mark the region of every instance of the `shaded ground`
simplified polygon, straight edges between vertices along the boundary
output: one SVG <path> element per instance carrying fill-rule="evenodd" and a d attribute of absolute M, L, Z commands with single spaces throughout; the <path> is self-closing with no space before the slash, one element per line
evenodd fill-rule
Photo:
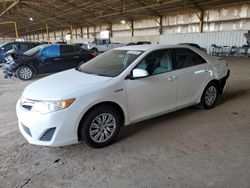
<path fill-rule="evenodd" d="M 116 143 L 106 148 L 94 150 L 80 144 L 58 148 L 39 147 L 28 144 L 18 130 L 15 112 L 15 104 L 25 86 L 29 83 L 16 80 L 4 80 L 0 69 L 0 79 L 0 184 L 0 188 L 29 187 L 110 187 L 198 187 L 227 187 L 250 187 L 250 59 L 241 58 L 229 58 L 232 73 L 224 96 L 220 98 L 217 108 L 207 111 L 189 108 L 123 128 Z"/>

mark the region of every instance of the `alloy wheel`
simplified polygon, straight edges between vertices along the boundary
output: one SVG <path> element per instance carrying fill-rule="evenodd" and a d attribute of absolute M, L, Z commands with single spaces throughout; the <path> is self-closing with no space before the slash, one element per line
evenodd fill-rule
<path fill-rule="evenodd" d="M 31 69 L 26 67 L 24 67 L 20 69 L 19 72 L 19 77 L 24 80 L 27 80 L 31 78 L 33 73 Z"/>
<path fill-rule="evenodd" d="M 117 123 L 114 116 L 112 114 L 108 113 L 103 113 L 94 118 L 90 126 L 89 131 L 90 138 L 95 142 L 99 143 L 103 143 L 110 139 L 113 135 L 116 129 Z"/>
<path fill-rule="evenodd" d="M 205 101 L 208 106 L 214 105 L 212 104 L 215 102 L 217 95 L 217 90 L 215 86 L 213 85 L 212 85 L 208 87 L 205 94 Z"/>

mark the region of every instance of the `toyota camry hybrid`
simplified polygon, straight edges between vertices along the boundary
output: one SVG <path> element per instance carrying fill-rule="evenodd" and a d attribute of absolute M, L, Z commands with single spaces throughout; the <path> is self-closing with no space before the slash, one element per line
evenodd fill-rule
<path fill-rule="evenodd" d="M 60 146 L 72 144 L 80 142 L 85 142 L 89 147 L 98 148 L 106 146 L 112 143 L 117 135 L 121 127 L 183 108 L 188 106 L 199 105 L 204 109 L 211 109 L 215 104 L 219 95 L 223 93 L 230 72 L 226 62 L 222 59 L 217 59 L 194 47 L 185 45 L 168 46 L 164 45 L 140 45 L 138 46 L 128 46 L 115 49 L 102 54 L 77 68 L 72 69 L 49 76 L 34 82 L 26 87 L 21 97 L 16 106 L 19 128 L 22 133 L 29 143 L 37 145 L 54 146 Z"/>

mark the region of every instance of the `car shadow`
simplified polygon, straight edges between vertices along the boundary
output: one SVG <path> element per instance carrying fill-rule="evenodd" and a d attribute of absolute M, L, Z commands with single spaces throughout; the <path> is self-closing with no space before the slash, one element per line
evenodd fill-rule
<path fill-rule="evenodd" d="M 219 99 L 217 103 L 217 105 L 220 105 L 229 102 L 227 101 L 232 101 L 232 100 L 243 96 L 247 94 L 248 93 L 250 93 L 250 89 L 238 89 L 240 90 L 228 91 L 224 93 L 223 94 Z"/>
<path fill-rule="evenodd" d="M 186 108 L 163 115 L 137 123 L 122 127 L 116 142 L 119 142 L 138 133 L 138 132 L 147 130 L 148 129 L 153 126 L 166 126 L 168 122 L 169 122 L 176 119 L 182 118 L 186 116 L 191 115 L 196 112 L 200 110 L 200 108 L 196 106 L 192 106 Z M 221 105 L 222 105 L 228 102 L 241 97 L 247 94 L 248 93 L 250 93 L 250 89 L 240 89 L 238 90 L 228 91 L 223 94 L 219 99 L 215 107 Z"/>
<path fill-rule="evenodd" d="M 48 76 L 52 75 L 53 73 L 49 74 L 40 74 L 35 76 L 33 80 L 37 80 Z"/>
<path fill-rule="evenodd" d="M 191 107 L 188 107 L 183 109 L 168 113 L 154 118 L 142 121 L 137 123 L 122 127 L 121 128 L 120 132 L 116 141 L 117 143 L 127 138 L 137 134 L 139 132 L 144 131 L 153 127 L 158 126 L 166 126 L 168 122 L 172 121 L 173 120 L 185 117 L 197 112 L 199 109 Z M 169 124 L 168 124 L 170 126 L 174 126 Z"/>

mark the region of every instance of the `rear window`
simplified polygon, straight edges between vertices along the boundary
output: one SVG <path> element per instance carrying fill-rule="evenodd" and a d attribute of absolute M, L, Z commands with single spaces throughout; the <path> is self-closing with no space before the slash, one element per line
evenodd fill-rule
<path fill-rule="evenodd" d="M 175 48 L 177 49 L 173 49 L 175 60 L 175 66 L 174 64 L 175 69 L 180 69 L 189 67 L 201 64 L 206 62 L 202 57 L 193 51 L 189 49 L 185 48 Z"/>

